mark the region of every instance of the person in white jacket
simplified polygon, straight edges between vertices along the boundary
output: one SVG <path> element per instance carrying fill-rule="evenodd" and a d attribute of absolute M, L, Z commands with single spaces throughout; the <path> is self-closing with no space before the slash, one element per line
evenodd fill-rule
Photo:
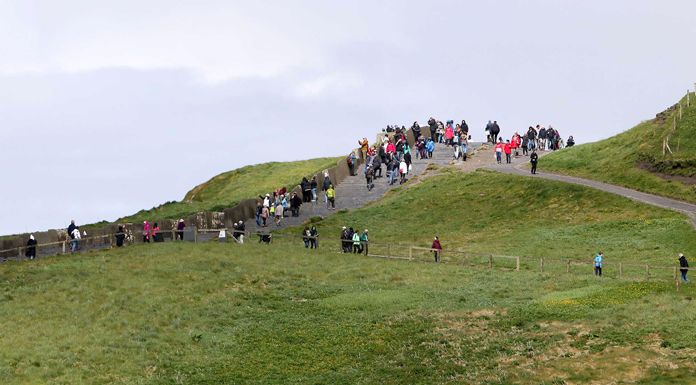
<path fill-rule="evenodd" d="M 79 246 L 79 242 L 81 239 L 81 234 L 79 228 L 75 227 L 72 231 L 71 236 L 72 237 L 71 242 L 71 250 L 72 252 L 76 252 L 78 250 Z"/>
<path fill-rule="evenodd" d="M 408 166 L 406 162 L 402 159 L 399 165 L 400 180 L 400 184 L 403 184 L 406 180 L 406 176 L 408 172 Z"/>

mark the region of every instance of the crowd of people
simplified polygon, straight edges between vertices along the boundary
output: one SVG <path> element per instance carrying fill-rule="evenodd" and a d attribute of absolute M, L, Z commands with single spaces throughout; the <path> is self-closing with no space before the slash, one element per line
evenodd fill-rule
<path fill-rule="evenodd" d="M 343 253 L 351 253 L 368 255 L 369 237 L 368 230 L 366 229 L 361 233 L 352 227 L 343 226 L 340 235 L 341 247 Z"/>

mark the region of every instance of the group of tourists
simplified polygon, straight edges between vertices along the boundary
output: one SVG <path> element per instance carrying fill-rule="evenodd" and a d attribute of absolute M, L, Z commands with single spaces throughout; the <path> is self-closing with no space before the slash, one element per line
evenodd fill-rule
<path fill-rule="evenodd" d="M 456 160 L 462 160 L 466 162 L 470 138 L 468 125 L 464 119 L 459 123 L 455 124 L 453 120 L 449 120 L 444 123 L 431 117 L 428 119 L 428 126 L 430 130 L 430 138 L 424 138 L 420 142 L 419 152 L 423 153 L 427 152 L 428 157 L 432 157 L 432 151 L 435 143 L 439 143 L 444 144 L 453 148 L 453 158 Z M 420 134 L 420 126 L 415 121 L 412 128 L 416 137 L 422 137 Z"/>
<path fill-rule="evenodd" d="M 343 253 L 351 253 L 368 255 L 369 237 L 368 230 L 366 229 L 361 233 L 352 227 L 343 226 L 340 235 L 341 247 Z"/>

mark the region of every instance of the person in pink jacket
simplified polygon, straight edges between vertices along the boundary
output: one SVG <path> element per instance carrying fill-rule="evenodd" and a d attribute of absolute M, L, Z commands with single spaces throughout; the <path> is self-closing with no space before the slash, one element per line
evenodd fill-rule
<path fill-rule="evenodd" d="M 446 128 L 445 129 L 445 136 L 446 144 L 450 145 L 452 142 L 454 135 L 454 131 L 451 124 L 448 124 Z"/>
<path fill-rule="evenodd" d="M 149 221 L 144 221 L 143 230 L 143 242 L 145 242 L 149 243 L 150 241 L 150 226 L 148 222 Z"/>

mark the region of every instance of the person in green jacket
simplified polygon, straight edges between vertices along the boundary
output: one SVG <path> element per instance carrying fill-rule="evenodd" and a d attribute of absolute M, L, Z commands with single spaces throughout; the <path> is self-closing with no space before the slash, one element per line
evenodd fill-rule
<path fill-rule="evenodd" d="M 360 234 L 356 231 L 353 235 L 352 239 L 353 243 L 353 253 L 361 253 L 361 239 Z"/>
<path fill-rule="evenodd" d="M 367 257 L 368 254 L 368 245 L 369 241 L 368 236 L 368 231 L 366 228 L 363 233 L 362 233 L 360 237 L 362 250 Z"/>

